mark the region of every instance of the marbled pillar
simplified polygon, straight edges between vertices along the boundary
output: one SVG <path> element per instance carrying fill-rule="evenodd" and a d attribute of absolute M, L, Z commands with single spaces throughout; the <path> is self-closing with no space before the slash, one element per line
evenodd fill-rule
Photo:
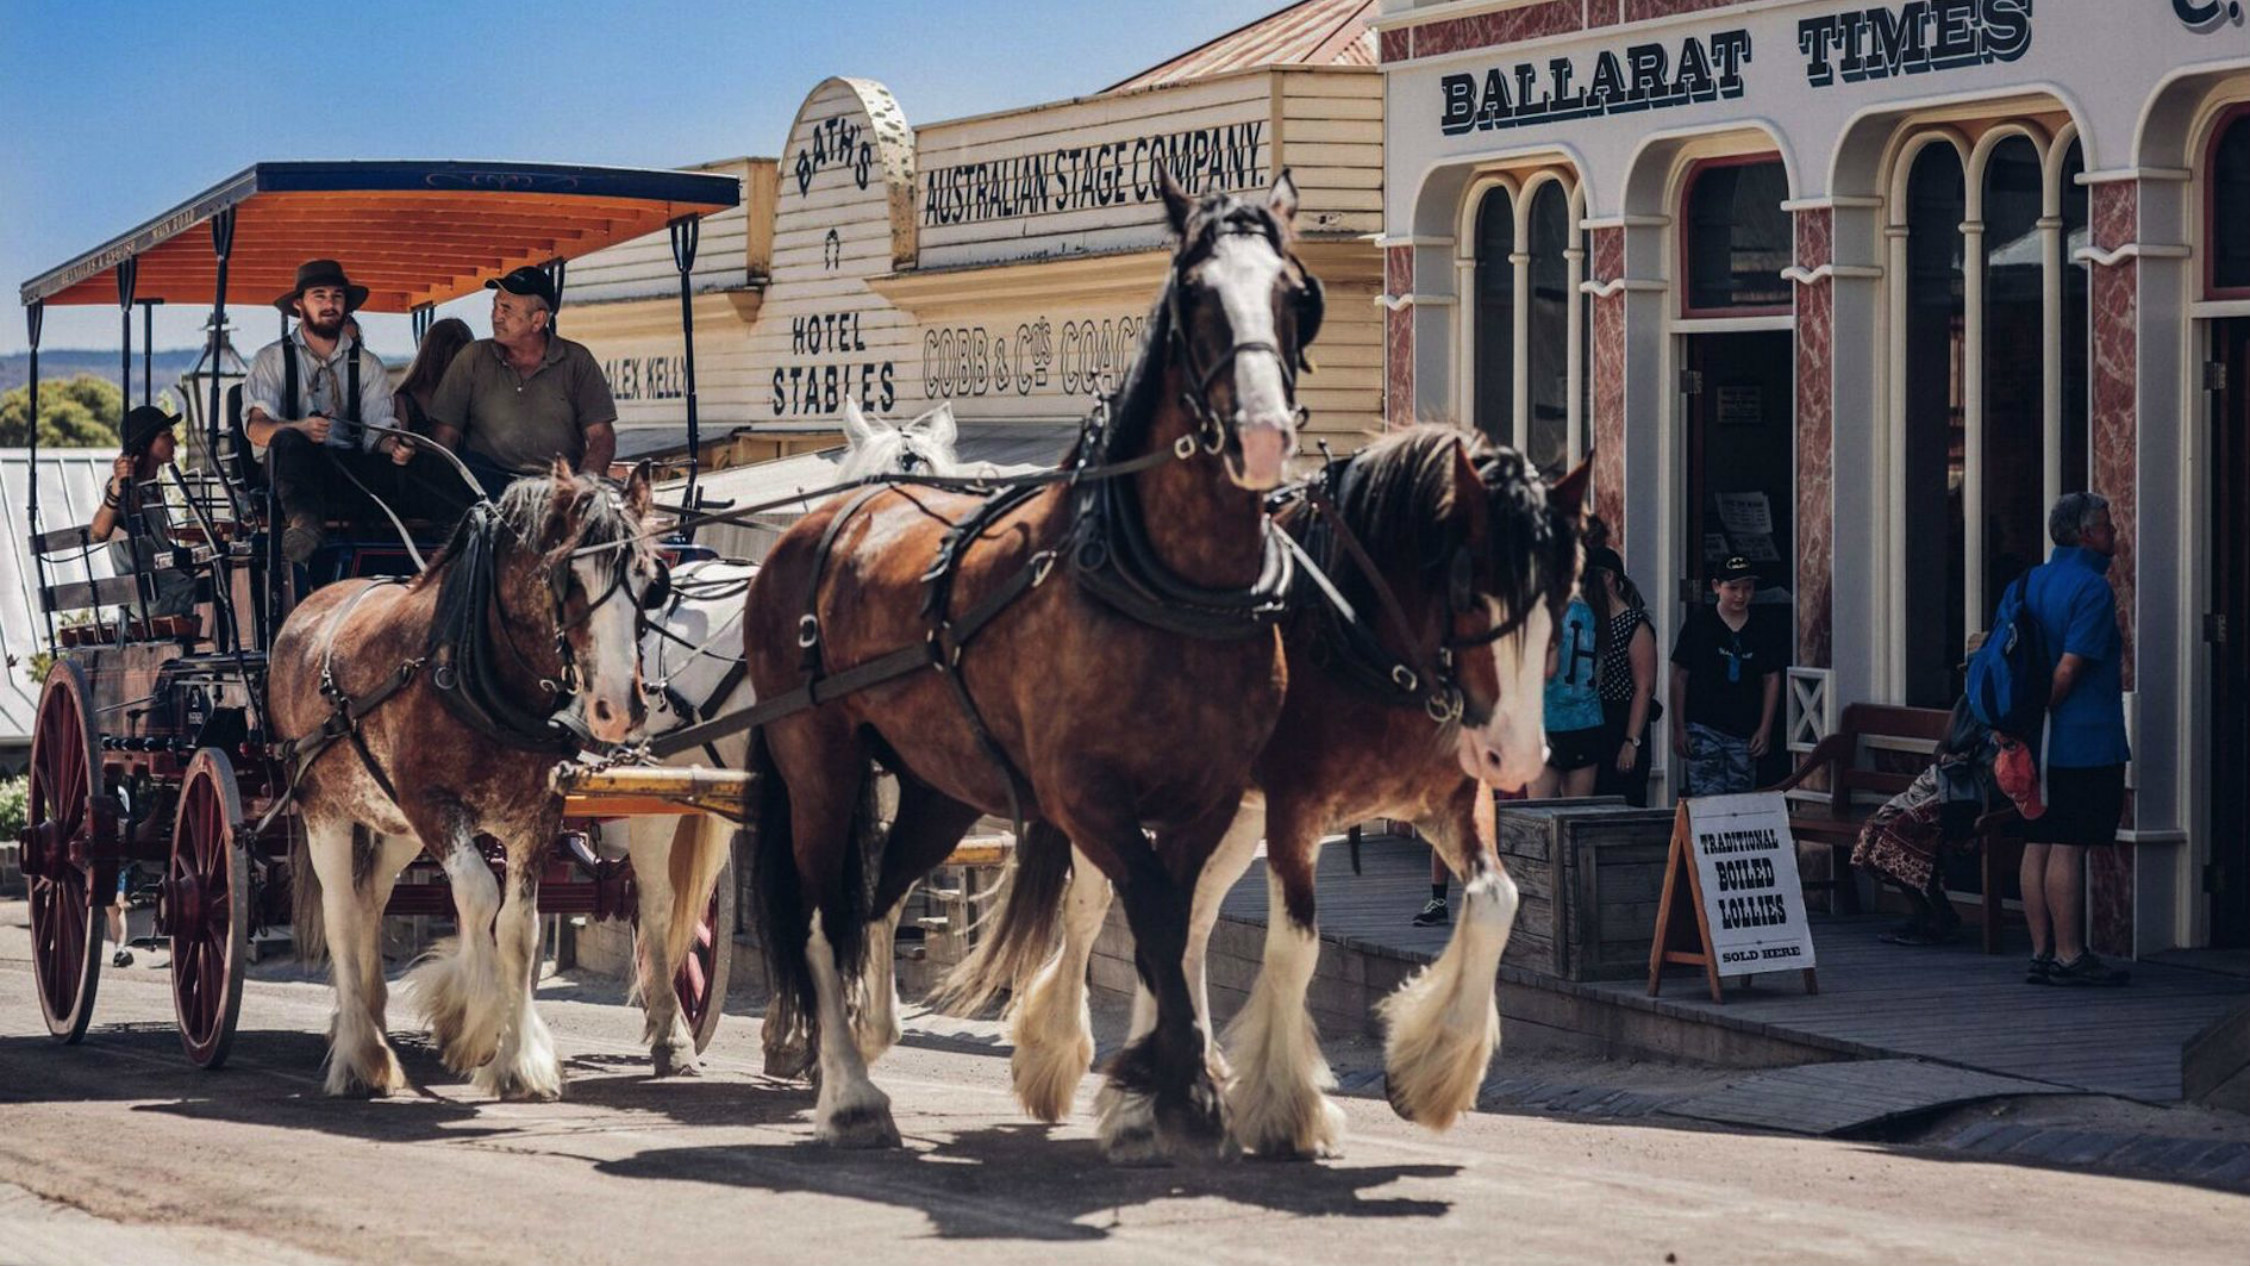
<path fill-rule="evenodd" d="M 1386 428 L 1408 426 L 1416 420 L 1414 397 L 1414 305 L 1406 302 L 1395 307 L 1385 303 L 1385 385 L 1383 411 Z M 1414 294 L 1414 247 L 1399 244 L 1385 249 L 1385 297 L 1394 301 Z"/>
<path fill-rule="evenodd" d="M 2136 612 L 2138 319 L 2137 260 L 2129 257 L 2094 269 L 2091 280 L 2092 328 L 2092 487 L 2111 501 L 2118 545 L 2108 577 L 2116 594 L 2123 641 L 2122 677 L 2126 691 L 2135 689 Z M 2134 849 L 2124 845 L 2091 851 L 2089 864 L 2090 942 L 2101 953 L 2130 954 L 2133 941 Z M 2105 255 L 2138 241 L 2139 183 L 2128 180 L 2097 183 L 2090 188 L 2092 244 Z M 2133 822 L 2133 808 L 2128 801 L 2126 826 Z"/>
<path fill-rule="evenodd" d="M 1596 512 L 1610 524 L 1613 541 L 1621 548 L 1625 539 L 1626 510 L 1624 500 L 1626 429 L 1626 295 L 1621 288 L 1591 298 L 1594 305 L 1592 362 L 1593 386 L 1594 502 Z M 1592 230 L 1588 278 L 1598 285 L 1609 285 L 1624 276 L 1624 229 L 1605 227 Z"/>
<path fill-rule="evenodd" d="M 1833 531 L 1833 278 L 1825 277 L 1796 286 L 1796 467 L 1795 476 L 1797 664 L 1808 667 L 1830 667 L 1832 643 Z M 1804 270 L 1814 271 L 1831 262 L 1833 212 L 1826 207 L 1801 211 L 1795 217 L 1795 263 Z"/>

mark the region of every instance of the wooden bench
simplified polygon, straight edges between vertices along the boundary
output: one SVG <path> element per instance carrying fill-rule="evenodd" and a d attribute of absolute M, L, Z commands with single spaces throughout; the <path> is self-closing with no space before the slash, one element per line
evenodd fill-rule
<path fill-rule="evenodd" d="M 1838 730 L 1820 741 L 1803 759 L 1789 777 L 1769 790 L 1796 792 L 1816 773 L 1827 771 L 1827 797 L 1823 802 L 1791 797 L 1791 829 L 1797 840 L 1824 844 L 1831 849 L 1831 878 L 1805 882 L 1806 889 L 1831 889 L 1838 913 L 1859 914 L 1860 904 L 1849 858 L 1865 820 L 1888 799 L 1907 789 L 1922 770 L 1931 765 L 1950 728 L 1949 711 L 1857 703 L 1847 706 Z M 1981 860 L 1983 945 L 1986 953 L 1998 953 L 2002 912 L 1998 889 L 2002 857 L 2019 858 L 2021 845 L 2011 829 L 2021 821 L 2011 806 L 1982 815 L 1973 830 Z M 1876 753 L 1895 754 L 1878 766 Z"/>

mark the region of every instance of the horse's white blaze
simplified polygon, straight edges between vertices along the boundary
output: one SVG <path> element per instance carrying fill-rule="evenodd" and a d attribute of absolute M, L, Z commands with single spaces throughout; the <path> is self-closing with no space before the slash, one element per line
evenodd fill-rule
<path fill-rule="evenodd" d="M 871 1082 L 853 1038 L 844 998 L 845 988 L 818 910 L 813 914 L 806 952 L 816 994 L 818 1014 L 820 1082 L 815 1110 L 817 1140 L 847 1146 L 895 1145 L 900 1141 L 891 1117 L 888 1097 Z"/>
<path fill-rule="evenodd" d="M 1322 1093 L 1333 1085 L 1332 1073 L 1319 1048 L 1317 1032 L 1304 1000 L 1319 957 L 1318 929 L 1298 926 L 1285 913 L 1283 888 L 1278 876 L 1268 870 L 1269 913 L 1262 967 L 1248 1002 L 1227 1029 L 1226 1048 L 1234 1069 L 1228 1095 L 1231 1133 L 1241 1146 L 1258 1154 L 1318 1155 L 1332 1153 L 1343 1135 L 1343 1113 Z"/>
<path fill-rule="evenodd" d="M 637 597 L 627 586 L 611 591 L 608 568 L 629 566 L 624 557 L 599 556 L 579 560 L 573 564 L 583 593 L 596 602 L 587 619 L 589 662 L 583 664 L 584 716 L 590 732 L 605 743 L 622 742 L 641 721 Z"/>
<path fill-rule="evenodd" d="M 1287 463 L 1297 447 L 1297 417 L 1280 354 L 1255 348 L 1235 355 L 1231 367 L 1235 429 L 1242 451 L 1241 470 L 1228 469 L 1231 480 L 1246 488 L 1260 490 L 1276 487 L 1287 474 Z M 1222 234 L 1203 274 L 1222 307 L 1234 347 L 1258 342 L 1278 349 L 1281 345 L 1271 298 L 1282 282 L 1285 264 L 1262 237 Z"/>
<path fill-rule="evenodd" d="M 1489 722 L 1481 730 L 1461 729 L 1459 756 L 1462 768 L 1468 776 L 1512 792 L 1519 790 L 1536 777 L 1546 763 L 1547 751 L 1543 725 L 1546 651 L 1551 637 L 1552 621 L 1547 605 L 1540 600 L 1516 631 L 1491 646 L 1500 692 Z M 1493 620 L 1503 620 L 1506 614 L 1495 600 L 1486 599 Z"/>
<path fill-rule="evenodd" d="M 1010 1013 L 1011 1071 L 1016 1096 L 1029 1115 L 1050 1123 L 1061 1120 L 1070 1110 L 1075 1090 L 1091 1066 L 1095 1050 L 1088 1001 L 1087 969 L 1091 953 L 1113 897 L 1109 881 L 1081 854 L 1076 854 L 1072 879 L 1065 893 L 1061 944 L 1031 981 Z"/>
<path fill-rule="evenodd" d="M 1478 875 L 1465 887 L 1462 916 L 1444 953 L 1378 1006 L 1386 1022 L 1386 1065 L 1392 1102 L 1402 1115 L 1434 1129 L 1446 1129 L 1459 1114 L 1474 1107 L 1478 1088 L 1500 1040 L 1501 1028 L 1495 994 L 1495 979 L 1518 906 L 1517 888 L 1505 872 L 1494 867 Z"/>

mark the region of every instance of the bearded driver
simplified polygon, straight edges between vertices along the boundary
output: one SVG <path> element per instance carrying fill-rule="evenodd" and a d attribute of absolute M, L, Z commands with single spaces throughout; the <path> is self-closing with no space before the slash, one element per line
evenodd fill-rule
<path fill-rule="evenodd" d="M 388 532 L 387 518 L 370 497 L 378 498 L 400 517 L 442 519 L 459 508 L 443 504 L 445 481 L 406 477 L 413 448 L 370 428 L 395 426 L 390 389 L 382 361 L 362 346 L 349 314 L 368 298 L 367 288 L 352 284 L 337 260 L 317 259 L 299 266 L 294 287 L 274 300 L 276 307 L 299 318 L 292 334 L 259 350 L 251 365 L 243 389 L 245 432 L 265 466 L 284 513 L 283 552 L 293 562 L 304 563 L 325 543 L 324 524 L 334 518 Z"/>
<path fill-rule="evenodd" d="M 493 291 L 492 338 L 475 341 L 456 355 L 430 403 L 434 439 L 458 453 L 491 492 L 516 478 L 544 473 L 558 456 L 579 472 L 605 476 L 616 451 L 616 406 L 599 365 L 585 345 L 555 335 L 551 325 L 560 298 L 545 271 L 527 265 L 485 285 Z"/>

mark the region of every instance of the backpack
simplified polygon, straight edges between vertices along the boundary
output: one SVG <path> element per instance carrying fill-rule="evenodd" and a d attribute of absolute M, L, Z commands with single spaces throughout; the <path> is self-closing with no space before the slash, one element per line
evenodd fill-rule
<path fill-rule="evenodd" d="M 1966 704 L 1977 721 L 1993 730 L 2021 740 L 2035 740 L 2040 733 L 2051 693 L 2054 661 L 2045 644 L 2045 635 L 2027 601 L 2028 584 L 2039 569 L 2035 567 L 2013 582 L 2004 593 L 1995 612 L 1989 636 L 1968 662 L 1965 683 Z"/>

